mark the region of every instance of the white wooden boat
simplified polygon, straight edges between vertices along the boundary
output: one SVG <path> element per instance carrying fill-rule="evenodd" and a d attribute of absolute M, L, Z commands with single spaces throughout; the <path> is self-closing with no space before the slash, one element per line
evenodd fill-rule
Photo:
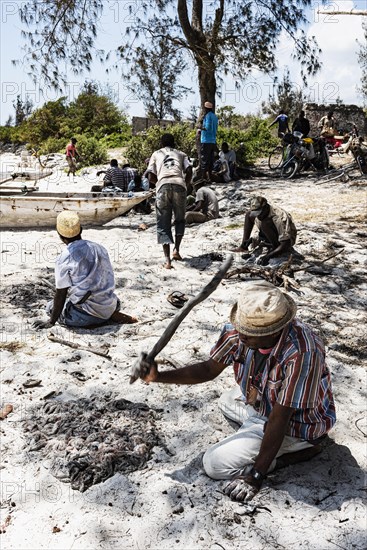
<path fill-rule="evenodd" d="M 20 168 L 11 172 L 0 172 L 0 185 L 7 182 L 12 181 L 18 182 L 21 181 L 34 181 L 36 182 L 43 178 L 49 177 L 53 173 L 51 169 L 45 169 L 41 167 L 31 168 L 26 167 L 24 168 Z"/>
<path fill-rule="evenodd" d="M 0 186 L 0 228 L 10 228 L 15 229 L 22 228 L 55 227 L 57 215 L 64 210 L 77 211 L 83 226 L 100 226 L 123 214 L 141 202 L 152 196 L 152 191 L 134 193 L 131 197 L 126 193 L 122 193 L 115 196 L 107 196 L 100 193 L 76 192 L 54 193 L 32 192 L 24 195 L 20 190 L 11 192 L 7 191 L 2 191 Z"/>

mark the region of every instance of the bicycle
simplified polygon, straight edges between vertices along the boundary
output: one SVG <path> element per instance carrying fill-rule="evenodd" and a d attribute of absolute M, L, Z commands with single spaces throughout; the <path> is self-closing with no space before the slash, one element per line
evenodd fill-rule
<path fill-rule="evenodd" d="M 284 143 L 283 145 L 279 145 L 274 148 L 270 153 L 268 159 L 268 165 L 271 170 L 275 170 L 279 168 L 283 162 L 285 158 L 286 154 L 286 147 L 287 147 Z"/>
<path fill-rule="evenodd" d="M 349 174 L 355 170 L 359 169 L 361 175 L 365 177 L 367 176 L 365 166 L 361 157 L 355 157 L 353 161 L 342 166 L 342 167 L 330 170 L 328 173 L 320 177 L 315 183 L 318 184 L 326 183 L 340 179 L 343 183 L 347 183 L 350 179 Z"/>

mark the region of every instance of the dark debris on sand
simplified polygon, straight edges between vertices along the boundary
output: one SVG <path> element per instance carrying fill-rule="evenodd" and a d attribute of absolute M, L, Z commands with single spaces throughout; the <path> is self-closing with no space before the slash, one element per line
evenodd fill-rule
<path fill-rule="evenodd" d="M 131 402 L 124 399 L 113 400 L 108 397 L 94 396 L 89 399 L 81 399 L 63 402 L 59 401 L 50 401 L 33 410 L 32 416 L 24 422 L 23 427 L 27 435 L 28 443 L 27 451 L 39 451 L 43 457 L 51 460 L 51 474 L 62 482 L 70 483 L 72 488 L 83 492 L 93 485 L 103 482 L 117 473 L 125 474 L 142 468 L 150 458 L 153 447 L 162 443 L 155 425 L 156 412 L 144 404 Z"/>

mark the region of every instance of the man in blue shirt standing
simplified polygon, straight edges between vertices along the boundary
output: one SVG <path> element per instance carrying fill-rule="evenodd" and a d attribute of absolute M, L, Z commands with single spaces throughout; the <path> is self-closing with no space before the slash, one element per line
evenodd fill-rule
<path fill-rule="evenodd" d="M 205 114 L 200 131 L 201 141 L 200 154 L 201 152 L 200 165 L 202 174 L 207 180 L 211 180 L 211 176 L 214 159 L 214 155 L 216 148 L 216 139 L 218 124 L 218 119 L 213 110 L 213 105 L 210 101 L 204 102 Z"/>
<path fill-rule="evenodd" d="M 285 133 L 289 133 L 290 131 L 288 123 L 288 117 L 282 109 L 279 114 L 276 118 L 269 126 L 270 129 L 273 125 L 278 124 L 278 137 L 282 138 L 283 137 Z"/>

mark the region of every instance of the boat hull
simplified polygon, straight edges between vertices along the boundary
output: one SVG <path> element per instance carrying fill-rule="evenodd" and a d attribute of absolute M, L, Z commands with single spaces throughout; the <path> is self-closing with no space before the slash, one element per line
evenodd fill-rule
<path fill-rule="evenodd" d="M 32 228 L 55 227 L 57 215 L 64 210 L 69 210 L 77 212 L 83 226 L 100 226 L 125 213 L 141 202 L 152 196 L 152 192 L 141 192 L 129 197 L 126 193 L 122 196 L 104 196 L 99 193 L 63 193 L 59 194 L 45 193 L 41 194 L 35 193 L 25 196 L 18 194 L 0 196 L 0 228 L 10 228 L 14 229 L 25 228 Z"/>

